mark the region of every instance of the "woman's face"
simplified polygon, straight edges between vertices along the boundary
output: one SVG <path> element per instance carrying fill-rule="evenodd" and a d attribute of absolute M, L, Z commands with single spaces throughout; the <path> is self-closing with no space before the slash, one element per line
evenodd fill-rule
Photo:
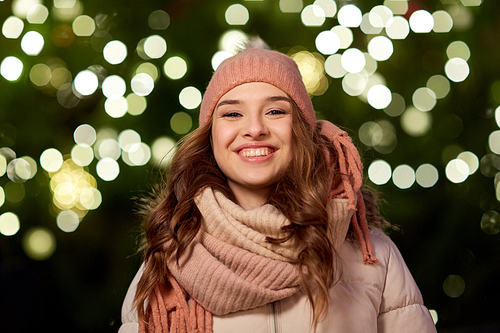
<path fill-rule="evenodd" d="M 230 187 L 237 198 L 241 194 L 256 192 L 266 193 L 269 189 L 279 178 L 291 160 L 292 148 L 292 106 L 290 98 L 280 89 L 270 84 L 258 82 L 253 82 L 237 86 L 221 97 L 213 113 L 212 136 L 213 152 L 218 165 L 227 178 Z"/>

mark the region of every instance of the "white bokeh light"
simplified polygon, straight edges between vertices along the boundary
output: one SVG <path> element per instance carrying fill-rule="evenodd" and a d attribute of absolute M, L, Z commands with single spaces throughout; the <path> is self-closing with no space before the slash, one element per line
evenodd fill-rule
<path fill-rule="evenodd" d="M 398 188 L 403 189 L 407 189 L 411 187 L 414 183 L 415 181 L 415 172 L 410 166 L 406 165 L 400 165 L 394 169 L 392 177 L 393 181 L 393 182 Z"/>
<path fill-rule="evenodd" d="M 409 35 L 410 29 L 408 22 L 404 17 L 398 16 L 389 20 L 385 29 L 387 34 L 389 38 L 394 39 L 404 39 Z"/>
<path fill-rule="evenodd" d="M 416 181 L 421 187 L 425 188 L 429 188 L 435 185 L 437 182 L 439 178 L 438 171 L 433 165 L 429 164 L 423 164 L 418 167 L 416 173 Z"/>
<path fill-rule="evenodd" d="M 244 25 L 248 22 L 249 18 L 249 14 L 248 9 L 244 6 L 240 4 L 233 4 L 226 9 L 225 16 L 226 22 L 230 25 Z"/>
<path fill-rule="evenodd" d="M 341 65 L 347 72 L 352 73 L 359 73 L 365 67 L 366 61 L 364 54 L 358 49 L 354 48 L 349 49 L 345 50 L 341 57 Z"/>
<path fill-rule="evenodd" d="M 393 18 L 393 12 L 387 7 L 383 5 L 379 5 L 372 8 L 369 13 L 369 20 L 372 26 L 378 28 L 382 28 L 386 27 L 388 22 Z"/>
<path fill-rule="evenodd" d="M 432 15 L 428 11 L 424 10 L 418 10 L 413 12 L 409 20 L 410 27 L 413 32 L 418 33 L 429 33 L 433 28 L 434 24 L 434 20 Z"/>
<path fill-rule="evenodd" d="M 387 107 L 390 103 L 392 99 L 392 94 L 389 88 L 384 85 L 378 84 L 380 85 L 375 85 L 370 88 L 367 94 L 367 98 L 368 102 L 373 108 L 378 109 L 383 109 Z"/>
<path fill-rule="evenodd" d="M 196 88 L 191 86 L 187 87 L 186 87 L 180 92 L 179 97 L 179 101 L 182 106 L 187 109 L 193 109 L 197 108 L 200 104 L 202 100 L 202 95 L 200 91 Z"/>
<path fill-rule="evenodd" d="M 17 39 L 21 34 L 24 28 L 24 24 L 23 20 L 15 16 L 11 16 L 5 20 L 2 26 L 2 33 L 6 38 L 13 39 Z"/>
<path fill-rule="evenodd" d="M 23 65 L 22 61 L 17 58 L 13 56 L 9 56 L 5 58 L 1 61 L 0 68 L 0 73 L 6 80 L 11 81 L 15 81 L 19 79 L 22 73 L 23 69 Z"/>
<path fill-rule="evenodd" d="M 321 26 L 325 22 L 325 18 L 326 16 L 324 11 L 322 7 L 312 4 L 314 5 L 309 5 L 304 8 L 301 13 L 301 17 L 302 23 L 306 26 Z"/>
<path fill-rule="evenodd" d="M 356 6 L 352 4 L 348 4 L 340 8 L 337 15 L 338 21 L 340 25 L 347 27 L 357 27 L 361 24 L 362 18 L 362 13 L 360 9 Z"/>
<path fill-rule="evenodd" d="M 113 40 L 115 41 L 111 41 L 106 44 L 103 50 L 103 55 L 105 60 L 109 63 L 113 65 L 115 65 L 119 64 L 123 62 L 127 56 L 127 49 L 126 45 L 122 42 L 118 40 Z"/>
<path fill-rule="evenodd" d="M 40 164 L 42 168 L 48 172 L 55 172 L 59 170 L 63 164 L 63 157 L 61 153 L 56 149 L 52 148 L 48 148 L 50 149 L 46 149 L 41 155 L 40 158 Z"/>
<path fill-rule="evenodd" d="M 104 95 L 105 96 L 110 99 L 117 99 L 121 97 L 125 94 L 126 90 L 126 84 L 124 79 L 117 75 L 112 75 L 105 78 L 102 84 L 102 91 Z"/>
<path fill-rule="evenodd" d="M 368 52 L 375 60 L 380 61 L 384 61 L 390 58 L 393 53 L 393 45 L 392 41 L 388 38 L 384 36 L 377 36 L 370 40 L 368 44 Z"/>
<path fill-rule="evenodd" d="M 165 54 L 167 50 L 167 44 L 164 38 L 158 35 L 154 35 L 147 38 L 144 43 L 144 51 L 147 56 L 152 59 L 159 59 Z"/>
<path fill-rule="evenodd" d="M 74 86 L 78 93 L 84 96 L 92 95 L 97 89 L 99 85 L 98 79 L 97 75 L 93 72 L 89 70 L 80 71 L 76 76 L 74 80 Z"/>
<path fill-rule="evenodd" d="M 38 32 L 34 31 L 28 31 L 23 37 L 21 41 L 21 47 L 24 52 L 28 55 L 32 56 L 36 56 L 42 51 L 44 44 L 44 39 L 42 35 Z"/>
<path fill-rule="evenodd" d="M 380 160 L 376 160 L 371 163 L 368 169 L 368 174 L 370 181 L 377 185 L 382 185 L 387 183 L 391 179 L 392 171 L 390 165 L 386 161 Z"/>
<path fill-rule="evenodd" d="M 134 76 L 131 81 L 131 88 L 133 92 L 139 96 L 146 96 L 150 94 L 153 90 L 154 88 L 154 82 L 153 78 L 149 75 L 145 73 L 139 73 Z"/>
<path fill-rule="evenodd" d="M 465 80 L 468 76 L 470 72 L 469 66 L 465 60 L 461 58 L 453 58 L 448 60 L 445 66 L 445 72 L 447 76 L 451 81 L 456 82 L 461 82 Z"/>
<path fill-rule="evenodd" d="M 101 159 L 97 164 L 96 169 L 98 176 L 102 179 L 106 181 L 111 181 L 115 179 L 116 179 L 120 172 L 120 170 L 118 162 L 111 158 L 106 157 L 106 158 Z"/>
<path fill-rule="evenodd" d="M 460 159 L 452 159 L 446 166 L 445 170 L 446 176 L 451 182 L 456 183 L 461 183 L 465 181 L 468 177 L 470 173 L 468 164 L 464 161 Z"/>
<path fill-rule="evenodd" d="M 315 43 L 317 50 L 323 54 L 330 55 L 336 53 L 340 47 L 340 39 L 337 34 L 333 32 L 328 30 L 329 31 L 321 31 L 316 38 Z"/>

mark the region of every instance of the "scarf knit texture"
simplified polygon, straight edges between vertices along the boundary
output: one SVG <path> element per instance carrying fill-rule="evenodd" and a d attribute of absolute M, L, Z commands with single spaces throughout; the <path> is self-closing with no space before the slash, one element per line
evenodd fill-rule
<path fill-rule="evenodd" d="M 281 227 L 291 223 L 274 206 L 266 205 L 250 211 L 246 211 L 219 193 L 206 189 L 195 198 L 195 202 L 203 217 L 201 229 L 179 260 L 172 259 L 167 264 L 169 273 L 165 282 L 155 286 L 146 306 L 144 320 L 139 323 L 140 332 L 168 333 L 173 332 L 212 333 L 212 315 L 223 315 L 264 305 L 291 296 L 300 289 L 297 267 L 293 263 L 303 249 L 292 240 L 279 244 L 273 244 L 266 241 L 267 237 L 282 237 Z M 330 180 L 329 227 L 329 238 L 336 249 L 344 242 L 350 224 L 361 247 L 364 264 L 373 264 L 377 262 L 370 242 L 364 202 L 361 191 L 363 172 L 359 153 L 347 133 L 328 121 L 316 121 L 314 110 L 297 66 L 293 59 L 279 52 L 262 49 L 248 49 L 222 62 L 214 74 L 205 92 L 200 110 L 200 126 L 209 121 L 220 98 L 234 87 L 251 82 L 266 82 L 279 88 L 290 96 L 313 128 L 318 124 L 322 133 L 333 143 L 338 158 L 332 162 L 329 153 L 325 150 L 325 158 L 336 171 Z"/>
<path fill-rule="evenodd" d="M 279 245 L 266 242 L 266 236 L 279 237 L 284 235 L 281 230 L 282 226 L 290 225 L 290 221 L 272 205 L 266 205 L 252 210 L 246 211 L 220 193 L 207 188 L 194 200 L 203 217 L 201 229 L 186 251 L 180 256 L 178 264 L 174 258 L 168 262 L 169 273 L 166 284 L 158 284 L 149 300 L 146 310 L 145 322 L 140 321 L 140 332 L 211 332 L 211 315 L 222 315 L 254 308 L 289 297 L 299 290 L 300 285 L 297 267 L 291 262 L 297 259 L 301 249 L 291 240 Z M 345 239 L 352 211 L 348 211 L 348 199 L 333 199 L 328 206 L 329 219 L 332 225 L 329 237 L 335 248 L 339 247 Z"/>

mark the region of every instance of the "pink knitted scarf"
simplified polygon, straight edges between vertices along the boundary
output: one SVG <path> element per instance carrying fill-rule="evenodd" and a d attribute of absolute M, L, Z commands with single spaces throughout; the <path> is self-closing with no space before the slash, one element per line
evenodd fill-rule
<path fill-rule="evenodd" d="M 299 290 L 299 278 L 296 266 L 290 262 L 296 260 L 301 250 L 292 241 L 286 242 L 281 246 L 266 242 L 266 236 L 277 237 L 281 236 L 281 227 L 291 223 L 274 206 L 266 205 L 252 210 L 246 211 L 220 193 L 208 188 L 196 197 L 195 202 L 203 217 L 201 229 L 186 251 L 181 255 L 178 262 L 174 259 L 168 262 L 169 273 L 167 283 L 156 285 L 147 307 L 145 321 L 140 323 L 140 332 L 211 332 L 211 314 L 222 315 L 238 311 L 250 309 L 289 297 Z M 328 209 L 331 226 L 329 236 L 335 247 L 340 246 L 345 238 L 352 213 L 348 208 L 349 203 L 347 199 L 335 199 L 330 202 Z"/>

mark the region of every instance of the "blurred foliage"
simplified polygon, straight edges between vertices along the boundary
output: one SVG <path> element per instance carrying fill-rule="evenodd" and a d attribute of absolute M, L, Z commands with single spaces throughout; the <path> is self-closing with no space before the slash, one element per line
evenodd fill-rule
<path fill-rule="evenodd" d="M 398 145 L 391 154 L 382 155 L 358 142 L 365 165 L 381 157 L 392 165 L 408 164 L 415 168 L 422 163 L 431 163 L 439 169 L 440 180 L 428 190 L 415 185 L 406 190 L 399 189 L 390 182 L 378 188 L 385 203 L 381 209 L 389 221 L 400 226 L 402 231 L 392 235 L 422 291 L 426 305 L 439 314 L 438 328 L 443 332 L 471 326 L 478 332 L 483 325 L 498 325 L 497 304 L 499 293 L 500 256 L 499 235 L 488 235 L 480 229 L 483 212 L 500 209 L 492 179 L 477 172 L 460 184 L 452 184 L 445 178 L 443 152 L 453 145 L 472 152 L 480 158 L 488 153 L 488 135 L 497 128 L 493 112 L 499 103 L 492 96 L 491 85 L 500 78 L 500 42 L 500 7 L 497 1 L 484 1 L 479 7 L 469 7 L 474 23 L 468 30 L 455 29 L 446 34 L 410 34 L 407 39 L 394 41 L 394 54 L 387 62 L 379 62 L 378 72 L 384 75 L 388 86 L 409 101 L 414 90 L 425 85 L 429 76 L 443 72 L 447 46 L 454 40 L 464 41 L 471 49 L 470 76 L 462 83 L 452 83 L 450 93 L 433 108 L 433 129 L 422 138 L 405 135 L 397 117 L 393 118 L 342 91 L 340 80 L 329 78 L 329 87 L 325 94 L 313 97 L 314 108 L 324 117 L 347 128 L 354 138 L 363 122 L 381 119 L 389 120 L 397 130 Z M 203 91 L 212 73 L 210 59 L 218 49 L 218 39 L 230 26 L 225 22 L 224 11 L 232 3 L 243 3 L 251 13 L 247 25 L 236 27 L 249 34 L 260 36 L 273 48 L 284 52 L 297 45 L 316 52 L 314 41 L 318 33 L 337 24 L 336 19 L 329 19 L 320 27 L 304 27 L 298 14 L 281 14 L 277 1 L 125 0 L 85 0 L 83 13 L 92 17 L 101 14 L 106 15 L 104 30 L 128 46 L 128 57 L 121 65 L 110 65 L 90 46 L 90 38 L 77 37 L 66 47 L 55 46 L 51 37 L 54 29 L 64 23 L 50 18 L 42 25 L 31 25 L 25 21 L 25 31 L 34 28 L 45 36 L 45 47 L 39 56 L 27 57 L 20 48 L 20 39 L 7 39 L 0 35 L 0 60 L 11 55 L 23 60 L 25 68 L 20 80 L 11 83 L 0 77 L 0 147 L 11 147 L 19 156 L 28 155 L 37 160 L 45 149 L 53 147 L 67 155 L 72 150 L 74 129 L 85 122 L 97 128 L 111 127 L 119 131 L 130 128 L 141 134 L 142 141 L 150 144 L 159 136 L 168 135 L 176 139 L 181 138 L 170 129 L 169 119 L 175 112 L 186 111 L 196 120 L 198 109 L 187 111 L 179 104 L 178 95 L 183 86 L 193 86 Z M 2 332 L 25 332 L 45 327 L 58 331 L 85 332 L 114 332 L 119 328 L 121 302 L 142 258 L 136 254 L 140 220 L 134 213 L 136 198 L 144 195 L 158 179 L 159 169 L 149 164 L 143 167 L 129 167 L 120 162 L 121 174 L 112 182 L 102 181 L 95 175 L 95 160 L 88 169 L 96 178 L 104 201 L 97 210 L 89 212 L 75 232 L 65 233 L 57 228 L 52 210 L 47 174 L 39 167 L 36 179 L 25 183 L 26 197 L 19 203 L 4 202 L 0 212 L 13 211 L 20 217 L 21 229 L 15 236 L 0 236 L 0 327 Z M 53 93 L 46 94 L 30 82 L 27 69 L 47 58 L 56 57 L 62 59 L 73 76 L 92 65 L 103 65 L 108 75 L 117 74 L 129 81 L 133 70 L 142 60 L 135 51 L 138 41 L 152 34 L 161 34 L 168 43 L 167 54 L 161 59 L 151 61 L 160 68 L 167 57 L 180 54 L 188 63 L 188 74 L 178 81 L 171 81 L 161 74 L 153 92 L 147 97 L 148 107 L 144 114 L 113 119 L 103 111 L 104 98 L 100 90 L 71 109 L 61 107 Z M 21 244 L 22 233 L 35 224 L 49 228 L 57 238 L 57 249 L 53 256 L 44 261 L 32 261 L 23 252 Z M 465 281 L 465 291 L 459 298 L 450 298 L 443 291 L 443 281 L 451 274 L 460 275 Z M 148 27 L 148 15 L 159 8 L 170 14 L 170 24 L 166 30 L 156 31 Z M 435 11 L 454 1 L 410 1 L 410 7 Z M 383 1 L 365 0 L 361 1 L 337 1 L 337 5 L 354 2 L 364 13 Z M 358 29 L 354 29 L 354 47 L 366 49 L 367 37 Z M 11 1 L 0 1 L 0 22 L 12 15 Z M 450 114 L 462 119 L 463 129 L 458 132 L 450 130 Z M 1 187 L 9 181 L 5 176 L 0 179 Z M 51 9 L 52 2 L 46 0 L 44 4 Z"/>

